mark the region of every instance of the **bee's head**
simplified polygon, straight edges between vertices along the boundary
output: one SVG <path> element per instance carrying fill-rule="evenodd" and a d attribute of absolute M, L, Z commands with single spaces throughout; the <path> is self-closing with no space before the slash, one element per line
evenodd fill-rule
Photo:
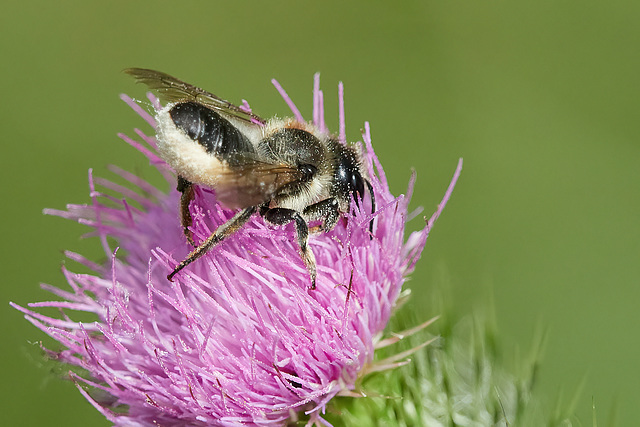
<path fill-rule="evenodd" d="M 352 195 L 358 207 L 359 203 L 364 197 L 366 185 L 371 197 L 372 213 L 375 212 L 375 201 L 373 188 L 369 181 L 363 177 L 360 164 L 354 151 L 341 146 L 338 152 L 337 164 L 334 175 L 334 196 L 339 202 L 341 211 L 346 213 L 349 209 L 349 205 Z M 373 222 L 370 223 L 370 230 L 373 226 Z"/>

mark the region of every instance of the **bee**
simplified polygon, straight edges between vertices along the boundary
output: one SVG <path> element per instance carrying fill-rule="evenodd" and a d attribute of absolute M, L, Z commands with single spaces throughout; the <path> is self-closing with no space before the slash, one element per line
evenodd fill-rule
<path fill-rule="evenodd" d="M 167 277 L 171 282 L 176 274 L 245 225 L 256 212 L 272 225 L 284 225 L 294 221 L 301 258 L 310 276 L 311 289 L 315 289 L 317 276 L 315 256 L 308 244 L 309 234 L 329 231 L 334 228 L 342 214 L 349 212 L 352 196 L 356 203 L 364 198 L 365 186 L 371 198 L 372 213 L 376 210 L 373 188 L 363 168 L 359 152 L 318 129 L 314 125 L 291 119 L 272 119 L 268 121 L 217 96 L 164 73 L 148 69 L 130 68 L 123 71 L 156 92 L 167 105 L 156 113 L 157 150 L 159 154 L 177 173 L 177 190 L 181 192 L 180 211 L 181 224 L 187 240 L 195 248 Z M 194 185 L 203 186 L 214 190 L 217 200 L 226 207 L 237 210 L 234 216 L 219 227 L 203 242 L 196 244 L 191 230 L 192 220 L 189 207 L 194 197 Z M 309 222 L 321 220 L 320 224 L 310 229 Z M 371 221 L 370 232 L 374 229 Z"/>

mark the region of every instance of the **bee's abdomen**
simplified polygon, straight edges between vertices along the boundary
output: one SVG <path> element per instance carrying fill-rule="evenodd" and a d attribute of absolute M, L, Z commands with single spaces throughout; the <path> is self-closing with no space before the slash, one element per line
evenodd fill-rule
<path fill-rule="evenodd" d="M 185 102 L 174 105 L 169 112 L 175 126 L 186 133 L 188 137 L 202 145 L 208 153 L 233 164 L 238 154 L 250 153 L 254 151 L 253 146 L 246 136 L 241 133 L 236 127 L 218 113 L 207 107 L 194 102 Z"/>

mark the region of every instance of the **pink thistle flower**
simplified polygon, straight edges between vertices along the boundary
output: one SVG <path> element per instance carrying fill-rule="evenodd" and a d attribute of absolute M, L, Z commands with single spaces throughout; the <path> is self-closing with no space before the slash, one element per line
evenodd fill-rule
<path fill-rule="evenodd" d="M 309 275 L 300 258 L 292 224 L 281 228 L 268 225 L 256 214 L 246 226 L 192 264 L 169 282 L 165 277 L 189 251 L 177 217 L 179 194 L 175 189 L 167 195 L 136 176 L 112 166 L 112 171 L 131 184 L 127 188 L 89 175 L 91 205 L 69 205 L 66 211 L 44 210 L 48 213 L 77 221 L 94 229 L 89 235 L 98 236 L 110 261 L 106 265 L 96 264 L 75 253 L 66 253 L 69 258 L 90 268 L 95 274 L 76 274 L 62 267 L 71 291 L 42 286 L 63 300 L 33 303 L 27 309 L 14 304 L 30 322 L 63 345 L 63 351 L 46 351 L 55 359 L 84 369 L 84 374 L 69 373 L 86 399 L 114 424 L 132 426 L 281 425 L 306 413 L 310 423 L 327 423 L 321 416 L 331 397 L 353 391 L 357 380 L 368 372 L 395 366 L 406 354 L 374 364 L 374 349 L 391 343 L 381 335 L 399 299 L 403 283 L 420 256 L 432 226 L 450 196 L 461 169 L 461 161 L 441 204 L 423 229 L 403 240 L 408 204 L 415 177 L 411 178 L 407 196 L 393 196 L 371 144 L 370 128 L 366 122 L 363 134 L 363 157 L 378 205 L 374 214 L 367 205 L 342 218 L 331 232 L 314 235 L 310 240 L 318 268 L 317 289 L 309 291 Z M 194 235 L 201 240 L 235 213 L 217 204 L 214 192 L 198 187 L 191 207 Z M 135 129 L 141 143 L 123 134 L 119 136 L 147 157 L 174 187 L 175 177 L 155 151 L 155 138 Z M 313 124 L 325 131 L 323 96 L 316 74 L 314 89 Z M 121 98 L 154 128 L 155 119 L 124 94 Z M 340 84 L 339 140 L 346 143 L 343 92 Z M 92 313 L 97 320 L 90 323 L 75 321 L 70 311 Z M 299 121 L 301 114 L 278 83 L 273 82 Z M 35 311 L 42 307 L 55 307 L 62 313 L 58 319 Z M 161 104 L 150 94 L 151 104 L 158 110 Z M 82 384 L 102 393 L 86 391 Z M 120 248 L 110 247 L 114 238 Z M 368 228 L 373 218 L 373 234 Z"/>

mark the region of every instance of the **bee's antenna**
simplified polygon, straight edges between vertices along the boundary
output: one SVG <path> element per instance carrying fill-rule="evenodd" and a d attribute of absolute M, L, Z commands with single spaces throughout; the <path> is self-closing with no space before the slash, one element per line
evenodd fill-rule
<path fill-rule="evenodd" d="M 372 212 L 371 210 L 372 215 L 374 214 L 376 210 L 375 197 L 373 187 L 371 183 L 367 180 L 365 178 L 365 182 L 369 191 L 371 198 Z M 370 227 L 369 227 L 371 235 L 371 239 L 373 236 L 373 224 L 374 218 L 372 218 L 370 222 Z"/>

